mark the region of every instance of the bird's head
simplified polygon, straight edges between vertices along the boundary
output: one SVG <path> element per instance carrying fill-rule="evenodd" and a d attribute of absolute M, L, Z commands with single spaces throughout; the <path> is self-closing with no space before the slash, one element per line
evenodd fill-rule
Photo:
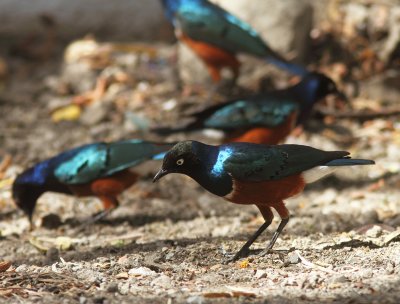
<path fill-rule="evenodd" d="M 201 162 L 196 152 L 195 146 L 197 142 L 191 141 L 184 141 L 177 144 L 169 151 L 168 151 L 164 157 L 162 167 L 159 171 L 154 177 L 153 182 L 155 182 L 164 176 L 171 173 L 176 173 L 185 174 L 191 177 L 193 173 L 198 172 Z"/>
<path fill-rule="evenodd" d="M 28 183 L 23 183 L 17 178 L 14 182 L 12 188 L 12 195 L 15 203 L 25 214 L 28 218 L 31 224 L 32 222 L 32 218 L 33 214 L 38 198 L 42 195 L 44 191 L 42 190 L 40 186 Z"/>
<path fill-rule="evenodd" d="M 312 72 L 306 75 L 300 82 L 297 86 L 304 92 L 301 92 L 308 102 L 306 103 L 314 103 L 320 100 L 329 95 L 334 95 L 346 102 L 347 102 L 347 97 L 343 92 L 339 91 L 335 83 L 332 79 L 321 73 Z"/>

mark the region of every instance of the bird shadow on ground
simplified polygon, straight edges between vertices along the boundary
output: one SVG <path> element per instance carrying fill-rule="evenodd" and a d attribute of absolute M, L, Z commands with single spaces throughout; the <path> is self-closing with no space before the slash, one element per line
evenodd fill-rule
<path fill-rule="evenodd" d="M 138 214 L 117 216 L 113 216 L 107 217 L 99 220 L 94 224 L 97 226 L 108 226 L 112 227 L 117 226 L 123 224 L 127 224 L 131 227 L 134 228 L 157 222 L 165 221 L 167 219 L 174 223 L 181 221 L 186 221 L 195 219 L 199 215 L 195 212 L 191 213 L 181 213 L 171 212 L 166 214 L 160 215 L 142 214 Z M 77 228 L 83 225 L 85 225 L 85 221 L 90 219 L 81 220 L 73 217 L 65 220 L 63 224 L 71 227 L 72 228 Z M 90 228 L 91 224 L 87 227 Z"/>
<path fill-rule="evenodd" d="M 372 178 L 358 179 L 354 180 L 344 179 L 335 175 L 331 175 L 321 180 L 316 183 L 311 187 L 306 187 L 304 191 L 319 191 L 328 187 L 334 186 L 337 191 L 344 190 L 350 188 L 358 188 L 373 184 L 381 180 L 390 180 L 394 177 L 398 176 L 398 172 L 394 173 L 388 172 L 383 175 L 378 177 Z"/>

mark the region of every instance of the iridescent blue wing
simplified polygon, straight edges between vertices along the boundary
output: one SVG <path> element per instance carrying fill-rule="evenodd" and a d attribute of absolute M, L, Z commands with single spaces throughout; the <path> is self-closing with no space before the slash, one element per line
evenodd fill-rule
<path fill-rule="evenodd" d="M 216 46 L 233 53 L 240 52 L 248 53 L 262 57 L 272 55 L 273 51 L 268 48 L 255 30 L 248 24 L 221 8 L 207 1 L 196 2 L 188 1 L 181 4 L 175 15 L 175 26 L 191 39 L 208 43 Z"/>
<path fill-rule="evenodd" d="M 148 159 L 157 158 L 159 154 L 170 149 L 173 145 L 165 144 L 157 144 L 140 140 L 129 140 L 110 143 L 100 143 L 89 146 L 81 151 L 73 157 L 66 161 L 61 163 L 55 170 L 55 175 L 58 180 L 64 183 L 71 184 L 81 184 L 90 182 L 98 178 L 109 176 L 115 173 L 137 165 Z"/>
<path fill-rule="evenodd" d="M 291 114 L 299 110 L 299 104 L 288 100 L 269 99 L 269 97 L 264 97 L 258 100 L 239 100 L 217 110 L 204 121 L 204 127 L 227 130 L 232 129 L 243 129 L 260 126 L 263 127 L 275 127 L 280 125 L 286 121 Z"/>
<path fill-rule="evenodd" d="M 331 152 L 319 150 L 308 146 L 296 145 L 287 145 L 269 146 L 241 143 L 229 144 L 221 146 L 222 151 L 230 151 L 229 156 L 223 162 L 223 169 L 235 179 L 247 182 L 257 182 L 280 179 L 288 176 L 297 174 L 317 166 L 323 165 L 334 159 L 339 159 L 349 154 L 347 151 L 333 151 Z"/>

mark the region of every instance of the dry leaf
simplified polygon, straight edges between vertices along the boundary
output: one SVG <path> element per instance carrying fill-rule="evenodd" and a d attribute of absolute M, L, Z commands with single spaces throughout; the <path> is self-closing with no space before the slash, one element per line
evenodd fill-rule
<path fill-rule="evenodd" d="M 228 298 L 232 297 L 232 294 L 228 292 L 224 292 L 222 291 L 220 292 L 206 292 L 202 294 L 205 298 Z"/>
<path fill-rule="evenodd" d="M 51 117 L 54 122 L 67 121 L 72 121 L 76 120 L 80 117 L 81 113 L 81 109 L 78 105 L 74 104 L 63 107 L 56 110 L 52 113 Z"/>
<path fill-rule="evenodd" d="M 247 268 L 249 265 L 249 260 L 247 259 L 239 262 L 239 267 L 243 269 L 243 268 Z"/>
<path fill-rule="evenodd" d="M 117 279 L 128 279 L 129 277 L 129 276 L 128 272 L 122 272 L 118 274 L 114 277 Z"/>
<path fill-rule="evenodd" d="M 9 261 L 1 261 L 0 264 L 0 272 L 3 272 L 10 268 L 11 264 L 11 262 Z"/>
<path fill-rule="evenodd" d="M 257 294 L 256 289 L 248 287 L 242 286 L 226 286 L 231 292 L 234 298 L 235 297 L 255 297 Z"/>

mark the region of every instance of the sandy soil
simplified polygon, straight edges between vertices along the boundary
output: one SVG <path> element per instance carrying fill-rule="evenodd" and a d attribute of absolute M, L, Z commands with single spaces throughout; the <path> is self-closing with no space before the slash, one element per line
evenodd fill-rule
<path fill-rule="evenodd" d="M 12 262 L 7 272 L 0 272 L 0 297 L 11 303 L 193 303 L 304 303 L 312 302 L 351 303 L 398 303 L 400 299 L 400 245 L 399 160 L 400 132 L 397 117 L 365 121 L 349 120 L 330 120 L 326 127 L 320 119 L 311 120 L 308 129 L 299 136 L 289 138 L 288 142 L 303 143 L 326 149 L 348 149 L 354 156 L 375 159 L 378 163 L 373 167 L 346 169 L 307 188 L 304 194 L 286 202 L 293 216 L 276 245 L 277 252 L 265 257 L 254 256 L 226 265 L 221 263 L 225 253 L 234 252 L 261 223 L 262 219 L 255 207 L 233 205 L 207 193 L 193 181 L 183 176 L 171 175 L 154 185 L 150 181 L 160 163 L 151 163 L 139 169 L 144 172 L 140 181 L 121 197 L 121 206 L 104 220 L 80 230 L 80 223 L 102 208 L 95 198 L 80 199 L 49 193 L 41 198 L 35 214 L 37 230 L 27 232 L 28 224 L 20 211 L 16 211 L 10 196 L 10 183 L 15 175 L 28 165 L 71 147 L 88 142 L 142 136 L 157 140 L 155 135 L 144 135 L 141 129 L 146 128 L 148 123 L 173 121 L 191 106 L 214 101 L 205 99 L 206 93 L 181 98 L 175 85 L 176 73 L 173 68 L 173 48 L 161 46 L 155 58 L 130 54 L 124 69 L 107 69 L 112 79 L 106 94 L 83 110 L 83 114 L 78 120 L 55 123 L 50 119 L 53 109 L 70 104 L 71 98 L 94 86 L 101 69 L 78 69 L 79 65 L 63 66 L 61 55 L 37 63 L 16 57 L 5 57 L 9 68 L 8 79 L 3 83 L 0 95 L 0 150 L 3 159 L 9 153 L 13 161 L 2 176 L 0 187 L 1 220 L 0 260 Z M 277 216 L 271 227 L 254 245 L 255 254 L 265 246 L 280 221 Z M 200 132 L 186 136 L 216 143 L 216 138 Z M 359 98 L 352 102 L 356 109 L 378 101 Z M 122 71 L 130 77 L 121 81 L 115 76 Z M 174 140 L 186 138 L 182 133 L 167 139 Z"/>

